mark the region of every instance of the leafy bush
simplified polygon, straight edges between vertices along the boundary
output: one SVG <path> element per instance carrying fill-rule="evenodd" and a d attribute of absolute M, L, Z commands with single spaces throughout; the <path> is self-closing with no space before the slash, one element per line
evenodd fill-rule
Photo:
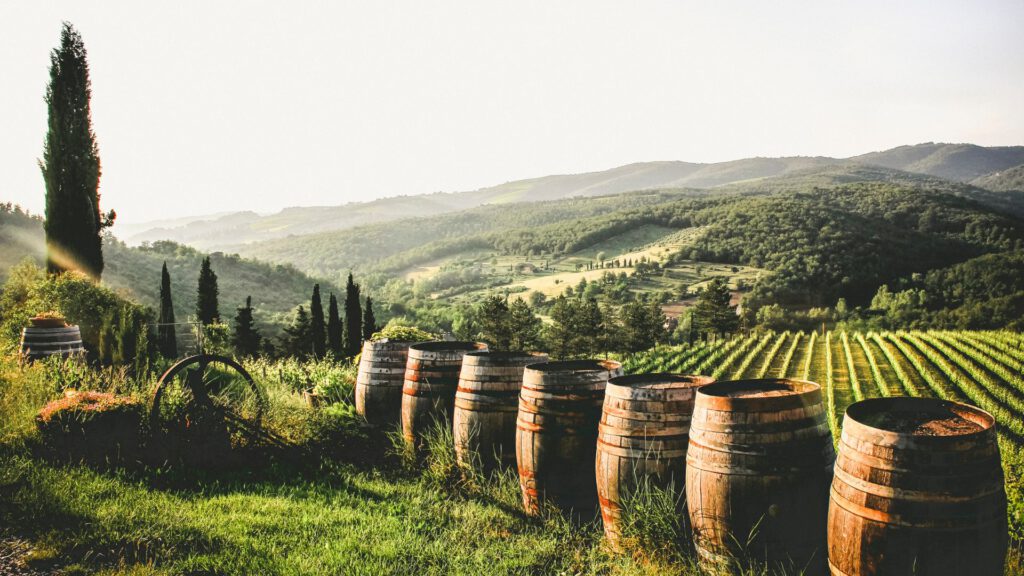
<path fill-rule="evenodd" d="M 53 451 L 56 456 L 72 461 L 81 460 L 98 463 L 132 459 L 138 454 L 140 425 L 142 413 L 142 403 L 135 398 L 96 391 L 77 392 L 69 391 L 64 397 L 49 403 L 39 412 L 36 421 L 44 445 Z"/>
<path fill-rule="evenodd" d="M 418 342 L 429 341 L 438 339 L 437 335 L 412 326 L 408 326 L 395 323 L 390 323 L 386 327 L 374 334 L 370 339 L 374 341 L 385 339 L 402 342 Z"/>

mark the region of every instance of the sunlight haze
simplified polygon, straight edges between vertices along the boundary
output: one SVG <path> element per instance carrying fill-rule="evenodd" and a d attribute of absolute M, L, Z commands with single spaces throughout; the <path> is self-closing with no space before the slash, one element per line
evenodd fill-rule
<path fill-rule="evenodd" d="M 467 190 L 535 176 L 601 170 L 633 162 L 660 160 L 711 162 L 755 156 L 820 155 L 843 157 L 919 142 L 968 142 L 987 146 L 1024 144 L 1024 2 L 837 2 L 766 3 L 476 2 L 181 2 L 173 5 L 131 2 L 4 2 L 0 11 L 0 171 L 5 177 L 0 197 L 42 213 L 45 188 L 36 161 L 41 156 L 47 116 L 44 95 L 51 49 L 58 45 L 62 19 L 73 23 L 85 40 L 91 69 L 93 120 L 100 148 L 102 208 L 115 209 L 126 222 L 240 210 L 275 211 L 288 206 L 333 205 L 395 195 Z"/>

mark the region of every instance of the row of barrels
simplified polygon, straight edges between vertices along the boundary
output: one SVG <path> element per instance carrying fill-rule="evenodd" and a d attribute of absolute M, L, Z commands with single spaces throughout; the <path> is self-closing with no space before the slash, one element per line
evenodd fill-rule
<path fill-rule="evenodd" d="M 483 344 L 469 342 L 365 343 L 356 390 L 357 410 L 375 425 L 401 425 L 407 442 L 418 447 L 427 426 L 445 417 L 451 423 L 458 460 L 491 469 L 517 465 L 525 510 L 535 515 L 546 502 L 584 516 L 600 508 L 609 543 L 618 546 L 623 497 L 643 482 L 685 492 L 686 514 L 702 567 L 713 572 L 730 573 L 751 559 L 808 574 L 859 575 L 906 574 L 1001 574 L 1007 545 L 1006 499 L 993 417 L 977 408 L 947 401 L 917 398 L 879 398 L 856 403 L 847 408 L 837 458 L 819 385 L 811 382 L 783 379 L 713 382 L 709 377 L 666 374 L 623 375 L 620 363 L 606 360 L 550 361 L 542 354 L 488 351 Z"/>

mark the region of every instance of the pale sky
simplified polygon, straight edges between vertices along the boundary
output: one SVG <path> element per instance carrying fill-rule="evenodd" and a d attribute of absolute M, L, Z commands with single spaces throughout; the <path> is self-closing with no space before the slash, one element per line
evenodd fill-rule
<path fill-rule="evenodd" d="M 1024 145 L 1024 1 L 847 1 L 766 2 L 598 1 L 218 2 L 0 1 L 0 197 L 42 212 L 44 188 L 38 167 L 46 125 L 45 91 L 50 50 L 58 44 L 61 20 L 71 21 L 82 34 L 89 54 L 93 91 L 93 118 L 102 160 L 102 206 L 129 222 L 246 209 L 267 212 L 294 205 L 330 205 L 385 196 L 474 189 L 520 178 L 606 169 L 631 162 L 656 160 L 719 161 L 754 156 L 807 155 L 847 156 L 923 141 Z"/>

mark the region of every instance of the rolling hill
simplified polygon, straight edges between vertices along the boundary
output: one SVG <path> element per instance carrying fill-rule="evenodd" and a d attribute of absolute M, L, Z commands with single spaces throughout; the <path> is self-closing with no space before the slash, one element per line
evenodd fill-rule
<path fill-rule="evenodd" d="M 335 231 L 372 223 L 393 221 L 414 216 L 428 217 L 487 205 L 545 201 L 579 197 L 603 196 L 638 190 L 674 188 L 696 188 L 707 189 L 758 182 L 763 180 L 851 165 L 867 164 L 961 182 L 967 182 L 1024 163 L 1024 147 L 983 147 L 967 144 L 938 144 L 928 143 L 871 153 L 844 159 L 820 157 L 754 158 L 707 164 L 672 161 L 634 163 L 607 170 L 577 174 L 555 175 L 516 181 L 472 191 L 394 197 L 366 202 L 332 206 L 290 208 L 269 215 L 241 212 L 213 217 L 198 217 L 178 226 L 173 222 L 160 222 L 152 226 L 134 225 L 120 236 L 130 244 L 167 239 L 209 250 L 233 250 L 237 245 L 298 235 Z"/>
<path fill-rule="evenodd" d="M 220 312 L 224 321 L 229 323 L 234 316 L 236 307 L 243 305 L 246 297 L 252 295 L 257 324 L 269 335 L 276 335 L 289 320 L 293 308 L 300 304 L 307 305 L 315 279 L 288 265 L 270 264 L 223 253 L 210 253 L 212 269 L 218 274 Z M 194 314 L 196 298 L 196 282 L 201 261 L 205 254 L 193 248 L 165 241 L 142 247 L 130 247 L 110 236 L 104 243 L 105 266 L 103 283 L 154 309 L 158 303 L 161 265 L 166 261 L 172 278 L 172 291 L 177 321 L 184 321 Z M 10 267 L 27 257 L 39 264 L 44 262 L 45 248 L 41 219 L 9 206 L 0 206 L 0 281 L 4 280 Z M 340 289 L 320 280 L 322 292 L 340 294 Z"/>

